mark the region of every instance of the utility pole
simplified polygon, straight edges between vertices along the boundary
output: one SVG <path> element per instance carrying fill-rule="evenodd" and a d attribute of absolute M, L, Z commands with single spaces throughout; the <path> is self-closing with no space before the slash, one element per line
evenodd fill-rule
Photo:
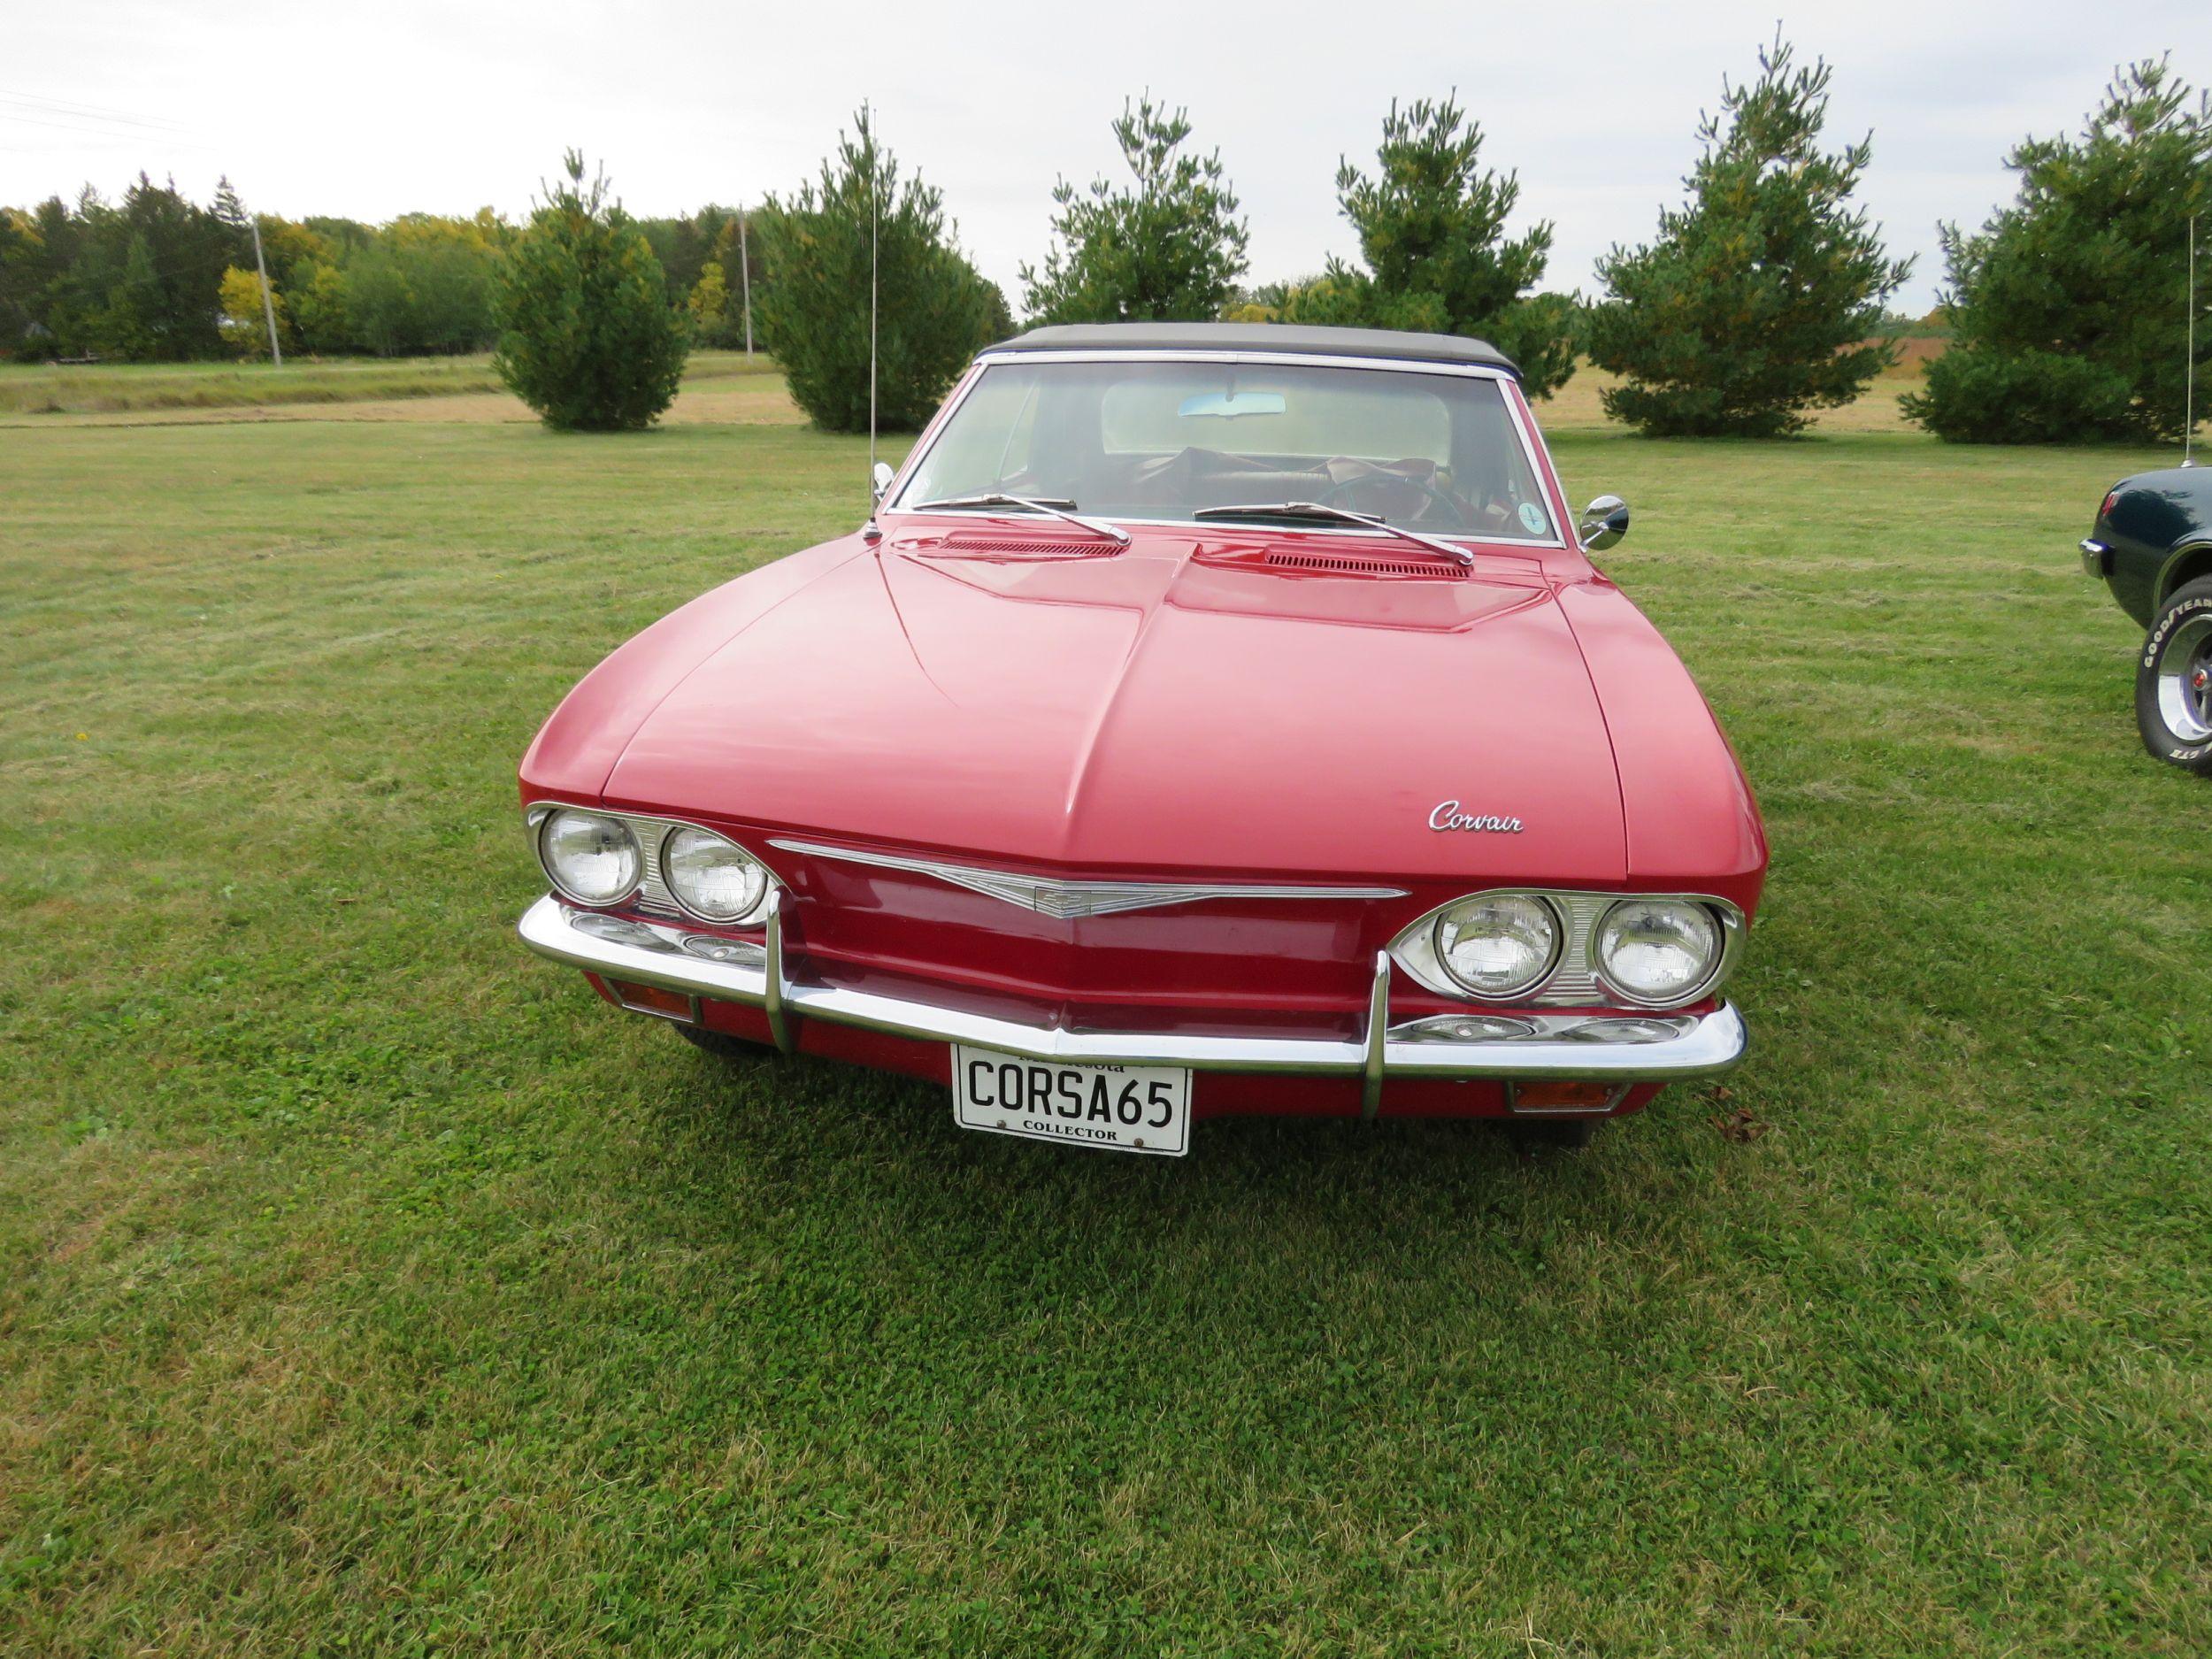
<path fill-rule="evenodd" d="M 749 296 L 749 263 L 747 247 L 747 211 L 741 205 L 738 212 L 741 249 L 741 276 L 744 323 L 745 350 L 749 361 L 754 357 L 754 348 Z"/>
<path fill-rule="evenodd" d="M 273 314 L 273 296 L 267 276 L 257 223 L 257 215 L 249 214 L 249 222 L 251 228 L 256 259 L 273 366 L 280 368 L 283 363 Z"/>

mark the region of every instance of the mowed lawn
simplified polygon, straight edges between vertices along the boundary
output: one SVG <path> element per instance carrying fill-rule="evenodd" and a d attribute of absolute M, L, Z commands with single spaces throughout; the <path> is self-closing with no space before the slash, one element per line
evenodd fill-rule
<path fill-rule="evenodd" d="M 2212 786 L 2146 758 L 2130 716 L 2134 628 L 2080 572 L 2072 549 L 2104 488 L 2151 454 L 1962 450 L 1882 430 L 1767 446 L 1644 442 L 1570 421 L 1554 445 L 1576 496 L 1617 489 L 1637 524 L 1606 563 L 1674 639 L 1717 708 L 1764 800 L 1774 873 L 1735 993 L 1754 1023 L 1754 1056 L 1724 1085 L 1678 1089 L 1580 1155 L 1523 1157 L 1471 1126 L 1204 1123 L 1184 1161 L 1128 1160 L 958 1133 L 939 1090 L 809 1062 L 720 1066 L 519 949 L 511 924 L 540 887 L 519 830 L 512 767 L 539 720 L 605 650 L 687 596 L 859 520 L 867 446 L 784 424 L 680 424 L 643 437 L 570 438 L 480 420 L 70 426 L 0 428 L 0 1652 L 29 1655 L 594 1653 L 1412 1655 L 2200 1654 L 2212 1648 Z M 1471 674 L 1465 707 L 1408 706 L 1439 741 L 1512 696 Z"/>

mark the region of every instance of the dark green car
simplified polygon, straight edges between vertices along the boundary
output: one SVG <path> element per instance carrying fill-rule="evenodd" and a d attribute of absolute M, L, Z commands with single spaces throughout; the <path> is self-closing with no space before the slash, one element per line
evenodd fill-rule
<path fill-rule="evenodd" d="M 2212 468 L 2186 465 L 2124 479 L 2105 497 L 2091 535 L 2079 544 L 2085 569 L 2107 581 L 2117 603 L 2148 630 L 2137 669 L 2136 709 L 2141 737 L 2152 755 L 2201 773 L 2212 774 Z"/>

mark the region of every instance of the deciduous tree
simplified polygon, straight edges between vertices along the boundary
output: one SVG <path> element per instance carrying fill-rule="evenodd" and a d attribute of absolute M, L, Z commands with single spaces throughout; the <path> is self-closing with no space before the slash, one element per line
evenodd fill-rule
<path fill-rule="evenodd" d="M 347 285 L 343 273 L 332 264 L 311 262 L 296 268 L 294 282 L 287 298 L 299 341 L 307 351 L 321 354 L 338 353 L 354 349 L 354 336 L 349 314 Z"/>
<path fill-rule="evenodd" d="M 270 342 L 264 309 L 264 284 L 257 271 L 234 266 L 226 270 L 219 288 L 224 336 L 234 354 L 244 359 L 256 360 L 270 357 Z M 285 298 L 280 291 L 269 296 L 280 342 L 288 340 L 291 333 Z"/>
<path fill-rule="evenodd" d="M 709 263 L 703 266 L 700 277 L 689 292 L 687 302 L 695 339 L 719 343 L 724 332 L 728 293 L 727 281 L 719 265 Z"/>

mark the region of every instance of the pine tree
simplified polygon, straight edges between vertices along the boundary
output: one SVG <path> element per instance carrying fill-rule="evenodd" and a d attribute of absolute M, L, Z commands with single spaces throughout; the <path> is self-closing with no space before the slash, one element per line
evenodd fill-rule
<path fill-rule="evenodd" d="M 2197 214 L 2200 265 L 2212 242 L 2212 97 L 2195 98 L 2162 60 L 2133 64 L 2116 76 L 2079 139 L 2024 140 L 2007 158 L 2020 178 L 2018 196 L 1971 236 L 1943 226 L 1954 344 L 1930 365 L 1924 392 L 1901 399 L 1908 415 L 1946 440 L 2005 442 L 2176 440 L 2185 423 L 2185 277 L 2189 217 Z M 2212 370 L 2212 312 L 2196 328 L 2200 365 Z"/>
<path fill-rule="evenodd" d="M 95 319 L 92 331 L 103 355 L 142 361 L 176 357 L 166 346 L 170 319 L 166 296 L 147 233 L 138 229 L 130 233 L 119 275 L 107 286 L 105 301 Z"/>
<path fill-rule="evenodd" d="M 1055 188 L 1054 244 L 1041 271 L 1024 264 L 1020 273 L 1032 319 L 1042 323 L 1204 320 L 1217 317 L 1247 265 L 1248 229 L 1217 152 L 1202 157 L 1181 150 L 1192 130 L 1186 111 L 1156 106 L 1148 95 L 1125 108 L 1112 127 L 1118 145 L 1135 183 L 1133 190 L 1099 178 L 1082 194 L 1064 178 Z"/>
<path fill-rule="evenodd" d="M 772 196 L 749 221 L 756 274 L 754 312 L 763 342 L 785 372 L 792 396 L 820 427 L 833 431 L 864 431 L 870 418 L 870 293 L 872 280 L 876 296 L 877 411 L 882 427 L 911 429 L 925 423 L 950 384 L 989 334 L 991 288 L 959 251 L 943 213 L 941 193 L 915 178 L 902 180 L 895 157 L 878 144 L 868 111 L 861 111 L 852 138 L 841 133 L 836 162 L 824 161 L 818 179 L 787 199 Z"/>
<path fill-rule="evenodd" d="M 42 308 L 45 274 L 46 250 L 35 219 L 13 208 L 0 208 L 0 355 L 27 355 L 36 349 L 35 326 L 42 326 Z"/>
<path fill-rule="evenodd" d="M 645 238 L 609 194 L 603 171 L 586 185 L 580 151 L 565 155 L 566 181 L 549 188 L 501 271 L 496 303 L 502 332 L 493 364 L 505 383 L 551 427 L 566 430 L 634 430 L 651 424 L 674 398 L 689 346 L 686 322 L 667 302 L 663 273 Z"/>
<path fill-rule="evenodd" d="M 1547 396 L 1574 373 L 1578 308 L 1565 296 L 1529 294 L 1546 270 L 1554 227 L 1541 220 L 1518 239 L 1507 239 L 1503 229 L 1520 196 L 1517 174 L 1485 171 L 1479 164 L 1484 135 L 1450 96 L 1440 102 L 1420 99 L 1403 111 L 1394 102 L 1386 118 L 1373 178 L 1342 161 L 1336 180 L 1341 210 L 1358 234 L 1364 271 L 1333 258 L 1324 280 L 1299 288 L 1280 312 L 1286 321 L 1355 323 L 1476 336 L 1487 340 L 1516 360 L 1529 394 Z"/>
<path fill-rule="evenodd" d="M 1654 435 L 1774 437 L 1802 431 L 1811 411 L 1851 403 L 1894 357 L 1893 342 L 1874 339 L 1887 300 L 1909 276 L 1911 260 L 1891 262 L 1864 211 L 1852 208 L 1852 193 L 1870 157 L 1870 138 L 1833 152 L 1817 148 L 1828 106 L 1829 65 L 1793 68 L 1792 49 L 1778 36 L 1753 82 L 1724 86 L 1720 114 L 1705 116 L 1698 134 L 1704 150 L 1686 182 L 1688 204 L 1662 211 L 1658 240 L 1632 251 L 1617 246 L 1597 266 L 1609 296 L 1589 316 L 1593 362 L 1622 375 L 1626 382 L 1601 395 L 1609 413 Z"/>

